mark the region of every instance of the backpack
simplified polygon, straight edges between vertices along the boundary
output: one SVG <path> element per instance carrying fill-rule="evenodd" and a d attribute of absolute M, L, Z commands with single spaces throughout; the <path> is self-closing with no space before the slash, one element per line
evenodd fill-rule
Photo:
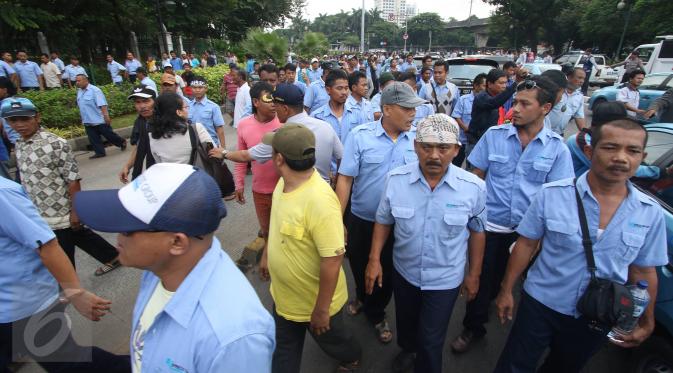
<path fill-rule="evenodd" d="M 232 194 L 235 190 L 235 186 L 232 174 L 225 163 L 218 159 L 212 158 L 208 155 L 208 151 L 212 149 L 213 143 L 203 143 L 199 142 L 194 126 L 190 124 L 188 127 L 189 135 L 192 149 L 189 164 L 201 169 L 211 176 L 216 182 L 220 188 L 221 194 L 223 198 Z"/>

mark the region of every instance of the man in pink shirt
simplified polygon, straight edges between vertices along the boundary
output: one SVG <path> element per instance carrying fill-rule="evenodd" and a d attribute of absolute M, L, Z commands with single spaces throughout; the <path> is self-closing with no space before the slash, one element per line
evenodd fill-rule
<path fill-rule="evenodd" d="M 238 66 L 233 63 L 229 65 L 230 70 L 228 74 L 224 75 L 222 84 L 220 88 L 221 97 L 223 98 L 224 112 L 229 114 L 233 119 L 234 107 L 235 101 L 238 90 L 238 86 L 235 81 L 234 77 L 238 74 Z"/>
<path fill-rule="evenodd" d="M 273 87 L 266 82 L 259 82 L 250 89 L 253 107 L 253 115 L 242 119 L 238 125 L 238 150 L 246 150 L 260 143 L 265 133 L 274 131 L 282 126 L 277 116 L 272 95 Z M 252 161 L 252 183 L 253 199 L 263 238 L 267 239 L 269 229 L 272 195 L 279 178 L 278 174 L 271 161 L 263 164 Z M 247 163 L 236 163 L 235 167 L 236 201 L 241 204 L 245 204 L 244 189 L 244 182 L 247 171 Z"/>

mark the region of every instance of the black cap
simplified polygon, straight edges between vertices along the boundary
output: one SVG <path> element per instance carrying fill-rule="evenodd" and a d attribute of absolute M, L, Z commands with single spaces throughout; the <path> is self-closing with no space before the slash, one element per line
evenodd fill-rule
<path fill-rule="evenodd" d="M 128 97 L 129 100 L 137 98 L 149 98 L 156 99 L 156 92 L 152 89 L 144 85 L 142 85 L 134 88 L 130 95 Z"/>
<path fill-rule="evenodd" d="M 140 73 L 146 75 L 147 75 L 147 70 L 143 67 L 139 67 L 136 69 L 136 73 Z"/>

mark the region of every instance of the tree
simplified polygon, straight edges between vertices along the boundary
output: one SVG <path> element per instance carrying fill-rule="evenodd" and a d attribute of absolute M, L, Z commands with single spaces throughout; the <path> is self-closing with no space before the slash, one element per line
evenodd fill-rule
<path fill-rule="evenodd" d="M 409 41 L 412 42 L 416 45 L 424 46 L 429 45 L 430 39 L 430 33 L 431 31 L 433 40 L 438 41 L 438 37 L 445 31 L 445 25 L 440 16 L 436 13 L 421 13 L 407 21 L 407 32 L 409 36 Z"/>
<path fill-rule="evenodd" d="M 259 29 L 254 29 L 249 31 L 247 37 L 242 43 L 244 50 L 254 56 L 259 60 L 267 59 L 270 58 L 277 62 L 281 63 L 285 60 L 285 56 L 287 51 L 287 40 L 274 33 L 266 33 Z"/>
<path fill-rule="evenodd" d="M 329 49 L 329 43 L 327 39 L 324 34 L 315 32 L 309 32 L 304 35 L 303 40 L 297 45 L 296 50 L 299 55 L 305 58 L 309 58 L 311 57 L 325 54 Z"/>

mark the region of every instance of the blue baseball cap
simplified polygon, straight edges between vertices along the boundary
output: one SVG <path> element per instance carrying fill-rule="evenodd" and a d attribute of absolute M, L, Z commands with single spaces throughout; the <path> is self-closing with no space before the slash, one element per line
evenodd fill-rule
<path fill-rule="evenodd" d="M 0 107 L 0 116 L 3 118 L 15 117 L 20 116 L 26 116 L 31 117 L 36 115 L 37 109 L 33 103 L 29 99 L 23 98 L 12 98 L 3 101 Z"/>
<path fill-rule="evenodd" d="M 280 103 L 293 106 L 296 105 L 303 104 L 304 95 L 301 91 L 296 85 L 292 84 L 283 83 L 278 85 L 272 95 L 273 95 L 274 100 Z"/>
<path fill-rule="evenodd" d="M 202 170 L 186 164 L 159 163 L 149 168 L 129 184 L 120 189 L 77 192 L 75 196 L 74 207 L 82 222 L 97 231 L 121 233 L 143 231 L 155 231 L 180 232 L 192 237 L 208 234 L 215 231 L 227 212 L 221 197 L 220 189 L 214 179 Z"/>

